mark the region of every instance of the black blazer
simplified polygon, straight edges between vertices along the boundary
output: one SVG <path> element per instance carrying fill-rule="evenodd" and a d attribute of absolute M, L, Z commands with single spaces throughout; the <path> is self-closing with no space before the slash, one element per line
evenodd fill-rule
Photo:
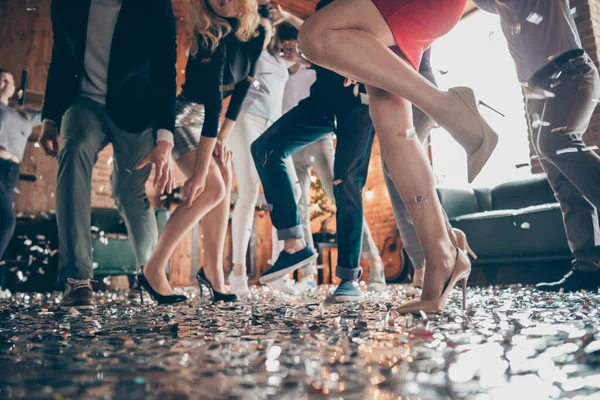
<path fill-rule="evenodd" d="M 159 128 L 174 132 L 176 82 L 176 26 L 171 0 L 124 0 L 116 23 L 112 43 L 107 82 L 106 108 L 109 115 L 120 128 L 130 132 L 140 132 L 152 126 L 155 133 Z M 51 0 L 51 15 L 54 40 L 48 75 L 42 118 L 52 120 L 59 125 L 64 114 L 80 91 L 81 76 L 83 72 L 88 19 L 91 0 Z"/>

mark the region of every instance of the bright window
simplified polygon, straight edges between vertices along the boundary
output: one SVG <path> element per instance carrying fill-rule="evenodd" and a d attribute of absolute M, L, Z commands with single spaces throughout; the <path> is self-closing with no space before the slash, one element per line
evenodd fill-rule
<path fill-rule="evenodd" d="M 502 183 L 530 177 L 528 136 L 521 87 L 497 16 L 481 11 L 464 19 L 447 35 L 436 42 L 432 47 L 431 62 L 439 87 L 445 89 L 456 86 L 469 86 L 475 90 L 477 97 L 505 115 L 504 118 L 492 111 L 480 106 L 482 113 L 491 126 L 498 132 L 500 139 L 496 150 L 478 177 L 472 184 L 476 187 L 489 187 Z M 432 131 L 431 139 L 433 166 L 440 185 L 447 186 L 467 186 L 466 155 L 461 146 L 456 143 L 446 131 L 440 128 Z"/>

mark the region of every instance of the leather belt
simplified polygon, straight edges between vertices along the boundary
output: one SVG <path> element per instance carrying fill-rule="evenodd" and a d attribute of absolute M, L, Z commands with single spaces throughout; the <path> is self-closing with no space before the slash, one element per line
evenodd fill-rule
<path fill-rule="evenodd" d="M 563 53 L 555 57 L 545 66 L 533 74 L 531 78 L 528 83 L 531 87 L 535 87 L 544 81 L 550 78 L 555 74 L 559 72 L 565 64 L 571 60 L 581 56 L 586 52 L 582 49 L 575 49 Z"/>

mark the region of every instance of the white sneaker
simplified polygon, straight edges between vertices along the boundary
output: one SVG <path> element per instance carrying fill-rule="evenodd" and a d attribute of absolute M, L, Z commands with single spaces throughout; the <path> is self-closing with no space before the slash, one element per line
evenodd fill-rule
<path fill-rule="evenodd" d="M 267 285 L 274 289 L 293 296 L 299 295 L 300 292 L 294 287 L 294 281 L 289 279 L 288 275 L 274 281 L 269 282 Z"/>
<path fill-rule="evenodd" d="M 372 292 L 385 292 L 387 288 L 385 278 L 384 271 L 384 267 L 382 262 L 376 262 L 378 263 L 371 264 L 369 268 L 368 290 Z"/>
<path fill-rule="evenodd" d="M 229 283 L 231 287 L 231 293 L 235 294 L 238 297 L 248 297 L 251 293 L 248 286 L 248 278 L 246 274 L 243 274 L 238 276 L 231 272 L 228 278 Z"/>
<path fill-rule="evenodd" d="M 299 292 L 300 293 L 309 292 L 315 290 L 316 290 L 317 286 L 316 279 L 315 281 L 314 275 L 307 275 L 309 276 L 305 276 L 294 286 Z"/>

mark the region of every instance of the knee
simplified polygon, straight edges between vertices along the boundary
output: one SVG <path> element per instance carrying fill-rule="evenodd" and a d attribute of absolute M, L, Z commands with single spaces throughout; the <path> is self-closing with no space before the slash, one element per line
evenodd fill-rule
<path fill-rule="evenodd" d="M 143 186 L 141 188 L 137 189 L 123 182 L 113 180 L 111 186 L 112 192 L 111 196 L 117 205 L 126 204 L 124 205 L 138 204 L 144 208 L 150 207 L 150 203 L 145 193 Z"/>
<path fill-rule="evenodd" d="M 228 188 L 222 176 L 220 176 L 215 172 L 210 174 L 209 179 L 207 179 L 205 191 L 206 195 L 206 201 L 211 204 L 216 205 L 220 203 L 227 196 Z"/>
<path fill-rule="evenodd" d="M 337 208 L 345 210 L 347 212 L 357 212 L 362 210 L 362 189 L 364 186 L 364 180 L 352 176 L 352 174 L 346 174 L 334 180 L 334 194 Z"/>
<path fill-rule="evenodd" d="M 379 90 L 374 93 L 369 92 L 369 111 L 371 119 L 375 128 L 376 132 L 380 133 L 392 131 L 396 131 L 399 129 L 404 129 L 404 125 L 406 125 L 406 115 L 410 112 L 406 102 L 392 95 Z"/>
<path fill-rule="evenodd" d="M 554 159 L 558 156 L 557 151 L 560 153 L 561 149 L 568 153 L 568 144 L 563 143 L 561 144 L 558 138 L 563 136 L 557 132 L 547 131 L 549 132 L 541 132 L 538 137 L 537 144 L 537 148 L 540 156 L 550 160 Z M 574 147 L 575 151 L 578 150 Z"/>
<path fill-rule="evenodd" d="M 262 137 L 258 137 L 251 145 L 251 153 L 255 164 L 257 168 L 261 166 L 265 163 L 266 159 L 266 153 L 265 148 Z"/>
<path fill-rule="evenodd" d="M 322 27 L 320 23 L 314 18 L 310 18 L 301 26 L 298 36 L 298 43 L 304 55 L 311 61 L 319 65 L 327 55 L 327 50 L 330 46 L 330 30 L 326 27 Z"/>

